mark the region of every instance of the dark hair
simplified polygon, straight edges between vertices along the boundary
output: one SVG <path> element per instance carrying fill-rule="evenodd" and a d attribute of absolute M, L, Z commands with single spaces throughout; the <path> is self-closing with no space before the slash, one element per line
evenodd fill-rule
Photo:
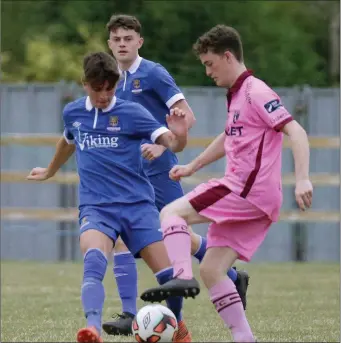
<path fill-rule="evenodd" d="M 134 16 L 122 14 L 118 14 L 120 15 L 112 15 L 109 21 L 106 26 L 108 30 L 109 33 L 113 31 L 115 31 L 120 28 L 122 28 L 126 30 L 133 30 L 138 33 L 141 34 L 141 30 L 142 28 L 140 23 L 138 19 Z"/>
<path fill-rule="evenodd" d="M 83 81 L 90 84 L 92 88 L 97 89 L 102 88 L 106 81 L 109 83 L 109 89 L 114 88 L 116 84 L 120 77 L 120 75 L 117 64 L 116 60 L 106 52 L 94 52 L 96 53 L 91 53 L 85 56 L 83 62 L 83 68 L 84 74 Z"/>
<path fill-rule="evenodd" d="M 241 38 L 238 32 L 233 28 L 228 26 L 222 25 L 217 25 L 201 36 L 196 42 L 193 47 L 194 52 L 198 55 L 209 52 L 209 51 L 216 54 L 222 54 L 226 51 L 230 51 L 236 58 L 239 62 L 243 62 L 243 48 Z"/>

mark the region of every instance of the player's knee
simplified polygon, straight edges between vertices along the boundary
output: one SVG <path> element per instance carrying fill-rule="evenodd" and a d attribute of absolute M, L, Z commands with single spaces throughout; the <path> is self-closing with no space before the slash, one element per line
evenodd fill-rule
<path fill-rule="evenodd" d="M 96 249 L 90 249 L 85 253 L 84 258 L 84 279 L 97 279 L 101 281 L 104 279 L 105 271 L 106 273 L 107 263 L 107 259 L 103 251 L 99 249 L 95 248 Z"/>
<path fill-rule="evenodd" d="M 176 201 L 172 203 L 165 206 L 160 212 L 160 219 L 161 221 L 167 219 L 167 218 L 176 216 L 182 218 L 186 220 L 186 219 L 181 211 L 181 207 L 178 206 Z"/>
<path fill-rule="evenodd" d="M 173 215 L 173 213 L 169 205 L 164 206 L 160 212 L 160 219 L 161 221 L 167 219 L 165 218 L 169 217 Z"/>
<path fill-rule="evenodd" d="M 94 229 L 90 229 L 82 233 L 80 237 L 80 246 L 81 250 L 84 255 L 91 249 L 97 249 L 103 252 L 106 257 L 110 255 L 112 251 L 113 247 L 113 240 L 103 233 Z"/>
<path fill-rule="evenodd" d="M 213 266 L 209 263 L 206 261 L 205 263 L 205 257 L 204 259 L 200 265 L 199 270 L 200 268 L 200 276 L 204 283 L 207 288 L 210 288 L 217 283 L 224 277 L 226 276 L 226 272 L 225 275 L 222 270 L 217 266 Z"/>
<path fill-rule="evenodd" d="M 212 279 L 212 276 L 214 276 L 213 268 L 207 264 L 203 261 L 200 265 L 200 267 L 199 267 L 201 279 L 202 279 L 205 285 L 207 285 L 210 279 Z"/>

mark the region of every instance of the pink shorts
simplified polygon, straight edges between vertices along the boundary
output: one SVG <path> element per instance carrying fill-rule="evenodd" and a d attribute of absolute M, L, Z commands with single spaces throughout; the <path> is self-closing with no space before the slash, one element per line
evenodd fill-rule
<path fill-rule="evenodd" d="M 193 207 L 199 214 L 213 221 L 209 226 L 207 238 L 207 248 L 212 247 L 229 247 L 236 251 L 239 255 L 239 259 L 246 261 L 250 261 L 253 255 L 264 240 L 272 222 L 270 218 L 265 213 L 245 199 L 235 194 L 218 180 L 214 179 L 200 185 L 190 192 L 186 196 Z"/>

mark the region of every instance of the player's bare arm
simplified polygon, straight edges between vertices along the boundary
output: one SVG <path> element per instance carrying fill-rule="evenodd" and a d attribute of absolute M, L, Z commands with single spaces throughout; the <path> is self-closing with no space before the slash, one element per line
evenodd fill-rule
<path fill-rule="evenodd" d="M 294 120 L 287 124 L 283 127 L 282 132 L 286 134 L 289 138 L 291 143 L 295 167 L 296 186 L 295 191 L 295 195 L 297 203 L 301 210 L 305 210 L 305 209 L 310 207 L 312 202 L 313 188 L 312 184 L 309 178 L 309 143 L 307 135 L 305 130 Z"/>
<path fill-rule="evenodd" d="M 181 110 L 177 108 L 173 108 L 175 109 L 171 109 L 170 114 L 166 116 L 167 123 L 170 131 L 167 132 L 158 137 L 155 144 L 160 144 L 164 146 L 174 152 L 178 152 L 182 151 L 185 147 L 187 143 L 188 135 L 188 129 L 186 123 L 186 113 Z"/>
<path fill-rule="evenodd" d="M 43 181 L 53 177 L 63 164 L 67 162 L 70 157 L 71 157 L 75 150 L 75 145 L 67 143 L 64 137 L 61 137 L 57 143 L 56 148 L 56 152 L 52 160 L 47 168 L 43 168 L 37 167 L 32 169 L 30 173 L 27 177 L 27 180 Z"/>
<path fill-rule="evenodd" d="M 162 145 L 145 143 L 141 146 L 142 156 L 146 159 L 151 161 L 156 159 L 156 158 L 160 157 L 167 148 L 166 147 Z M 193 112 L 185 99 L 182 99 L 178 101 L 172 106 L 171 105 L 171 109 L 178 109 L 182 110 L 185 114 L 185 117 L 188 129 L 189 129 L 194 125 L 196 120 Z"/>
<path fill-rule="evenodd" d="M 170 178 L 174 180 L 179 180 L 183 177 L 187 177 L 190 176 L 200 169 L 220 159 L 225 156 L 224 144 L 225 136 L 225 132 L 223 132 L 212 141 L 210 145 L 206 148 L 204 152 L 202 153 L 190 163 L 186 165 L 178 165 L 173 167 L 170 172 Z"/>

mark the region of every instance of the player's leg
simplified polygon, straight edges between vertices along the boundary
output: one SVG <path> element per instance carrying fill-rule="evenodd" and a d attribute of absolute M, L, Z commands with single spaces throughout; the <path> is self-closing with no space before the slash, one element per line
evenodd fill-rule
<path fill-rule="evenodd" d="M 100 214 L 93 210 L 81 213 L 81 218 L 83 223 L 81 227 L 80 245 L 84 258 L 83 280 L 81 290 L 81 296 L 83 308 L 87 323 L 86 327 L 78 331 L 77 338 L 77 342 L 102 342 L 101 336 L 101 328 L 102 312 L 105 296 L 103 281 L 107 266 L 107 258 L 110 257 L 117 234 L 114 230 L 109 229 L 109 227 L 101 224 L 103 218 L 100 219 Z"/>
<path fill-rule="evenodd" d="M 248 273 L 244 270 L 238 270 L 234 267 L 228 269 L 227 276 L 233 281 L 240 296 L 242 301 L 244 310 L 246 309 L 247 300 L 246 296 L 249 283 L 249 277 Z M 192 234 L 192 230 L 189 225 L 189 229 L 191 233 L 191 252 L 193 256 L 197 258 L 200 264 L 201 263 L 205 255 L 207 247 L 207 238 L 196 234 Z"/>
<path fill-rule="evenodd" d="M 201 211 L 209 216 L 218 218 L 217 214 L 222 214 L 223 208 L 226 217 L 218 223 L 212 223 L 209 228 L 207 238 L 207 243 L 208 249 L 200 268 L 200 273 L 203 280 L 209 291 L 210 297 L 219 314 L 231 331 L 235 342 L 253 342 L 255 341 L 243 310 L 240 297 L 230 279 L 225 276 L 225 271 L 234 263 L 237 258 L 249 262 L 255 252 L 263 241 L 271 225 L 271 221 L 266 214 L 251 204 L 246 200 L 230 192 L 226 197 L 218 201 L 210 208 Z M 195 207 L 196 202 L 191 201 Z"/>
<path fill-rule="evenodd" d="M 156 206 L 160 212 L 165 206 L 182 197 L 184 194 L 181 184 L 177 181 L 171 180 L 167 171 L 150 177 L 150 181 L 154 189 L 155 195 L 155 202 Z M 243 270 L 237 270 L 234 268 L 230 268 L 227 272 L 227 274 L 234 283 L 241 298 L 245 309 L 246 309 L 246 295 L 249 282 L 249 276 L 247 272 Z M 207 239 L 195 233 L 190 226 L 188 227 L 191 237 L 191 254 L 201 263 L 206 251 Z"/>
<path fill-rule="evenodd" d="M 154 274 L 159 284 L 164 284 L 173 278 L 173 270 L 162 238 L 162 234 L 159 230 L 160 226 L 159 217 L 159 213 L 154 205 L 146 203 L 137 205 L 133 208 L 129 207 L 124 216 L 129 223 L 130 227 L 122 232 L 122 238 L 131 252 L 137 257 L 142 257 Z M 167 304 L 175 315 L 180 324 L 182 321 L 182 303 L 183 301 L 181 293 L 173 297 L 168 297 Z M 177 337 L 177 342 L 187 342 L 191 341 L 191 336 L 184 324 L 182 331 L 182 337 Z M 194 279 L 191 285 L 198 289 L 199 285 Z M 148 212 L 148 216 L 144 215 Z"/>
<path fill-rule="evenodd" d="M 169 172 L 165 172 L 156 175 L 150 176 L 149 179 L 154 189 L 155 195 L 155 202 L 156 206 L 160 212 L 165 206 L 182 197 L 184 193 L 180 182 L 169 179 Z M 195 233 L 189 225 L 189 230 L 191 237 L 191 254 L 201 263 L 206 251 L 206 237 L 203 237 Z M 228 276 L 235 282 L 237 281 L 238 275 L 236 270 L 232 268 L 228 272 Z M 244 274 L 240 274 L 241 277 Z"/>
<path fill-rule="evenodd" d="M 167 251 L 163 241 L 162 242 L 162 237 L 160 234 L 161 241 L 156 242 L 149 245 L 142 249 L 140 253 L 141 256 L 149 267 L 153 272 L 160 286 L 170 281 L 173 277 L 173 268 L 168 257 Z M 175 296 L 173 297 L 169 297 L 166 301 L 168 308 L 174 313 L 178 323 L 178 331 L 174 341 L 178 342 L 191 342 L 192 338 L 191 334 L 187 327 L 183 318 L 182 308 L 183 306 L 183 296 Z M 196 283 L 193 287 L 197 287 Z"/>
<path fill-rule="evenodd" d="M 169 171 L 155 175 L 151 176 L 150 175 L 149 179 L 154 189 L 155 195 L 155 205 L 160 213 L 164 207 L 185 195 L 181 185 L 179 181 L 174 181 L 169 178 Z M 205 238 L 197 234 L 189 227 L 191 238 L 191 252 L 193 257 L 197 252 L 198 256 L 196 256 L 200 263 L 206 249 Z"/>
<path fill-rule="evenodd" d="M 138 277 L 136 263 L 135 259 L 122 240 L 119 237 L 115 244 L 114 253 L 114 267 L 113 269 L 118 291 L 122 304 L 122 313 L 124 317 L 129 316 L 135 316 L 137 312 L 137 287 Z"/>
<path fill-rule="evenodd" d="M 103 323 L 102 327 L 105 332 L 110 335 L 128 335 L 132 334 L 132 321 L 137 312 L 137 278 L 138 278 L 135 258 L 128 249 L 120 237 L 119 237 L 116 242 L 113 254 L 113 263 L 114 265 L 113 270 L 119 295 L 122 303 L 122 313 L 114 315 L 112 320 Z"/>
<path fill-rule="evenodd" d="M 155 175 L 151 176 L 149 179 L 154 189 L 155 195 L 155 204 L 160 213 L 164 207 L 176 200 L 184 196 L 184 192 L 180 183 L 180 182 L 169 179 L 169 172 L 165 172 Z M 197 234 L 189 226 L 189 230 L 191 237 L 191 254 L 197 258 L 200 263 L 205 253 L 206 247 L 206 239 Z"/>
<path fill-rule="evenodd" d="M 167 294 L 174 294 L 175 290 L 178 285 L 184 283 L 183 279 L 187 279 L 192 277 L 191 261 L 189 257 L 190 243 L 190 237 L 187 225 L 211 221 L 216 222 L 224 220 L 230 216 L 239 215 L 241 211 L 238 206 L 234 206 L 232 212 L 229 211 L 230 202 L 224 199 L 232 192 L 219 180 L 212 180 L 195 188 L 192 192 L 168 205 L 161 211 L 161 226 L 163 230 L 165 244 L 172 263 L 174 268 L 175 276 L 174 280 L 156 289 L 151 289 L 144 292 L 140 297 L 144 300 L 159 300 L 161 291 L 165 300 Z"/>
<path fill-rule="evenodd" d="M 246 318 L 241 299 L 237 291 L 234 283 L 226 275 L 226 270 L 230 268 L 235 262 L 239 255 L 236 251 L 228 247 L 212 247 L 207 250 L 207 252 L 200 266 L 200 274 L 203 281 L 209 291 L 210 298 L 221 318 L 230 329 L 233 337 L 234 342 L 256 342 L 248 322 Z"/>
<path fill-rule="evenodd" d="M 183 196 L 165 207 L 160 213 L 161 225 L 165 245 L 174 270 L 173 279 L 159 287 L 148 289 L 141 295 L 141 299 L 145 301 L 160 301 L 165 300 L 170 296 L 184 295 L 186 297 L 190 296 L 194 297 L 198 294 L 199 288 L 194 286 L 198 283 L 193 276 L 191 254 L 191 238 L 188 226 L 190 224 L 197 224 L 211 221 L 209 219 L 202 216 L 195 211 L 185 196 Z"/>
<path fill-rule="evenodd" d="M 155 195 L 155 204 L 159 212 L 168 204 L 179 198 L 183 196 L 183 190 L 180 183 L 172 180 L 169 177 L 169 171 L 148 177 L 153 187 Z M 178 315 L 176 315 L 178 323 L 178 330 L 176 338 L 175 336 L 175 341 L 180 342 L 189 342 L 192 340 L 191 335 L 183 318 L 182 311 L 178 310 Z M 158 280 L 160 285 L 164 284 L 172 278 L 173 274 L 173 268 L 168 268 L 166 272 L 162 270 L 156 274 Z M 193 242 L 200 242 L 200 236 L 191 231 L 191 237 L 193 238 Z M 182 309 L 183 298 L 181 297 L 178 304 Z M 152 250 L 155 247 L 151 247 Z"/>

